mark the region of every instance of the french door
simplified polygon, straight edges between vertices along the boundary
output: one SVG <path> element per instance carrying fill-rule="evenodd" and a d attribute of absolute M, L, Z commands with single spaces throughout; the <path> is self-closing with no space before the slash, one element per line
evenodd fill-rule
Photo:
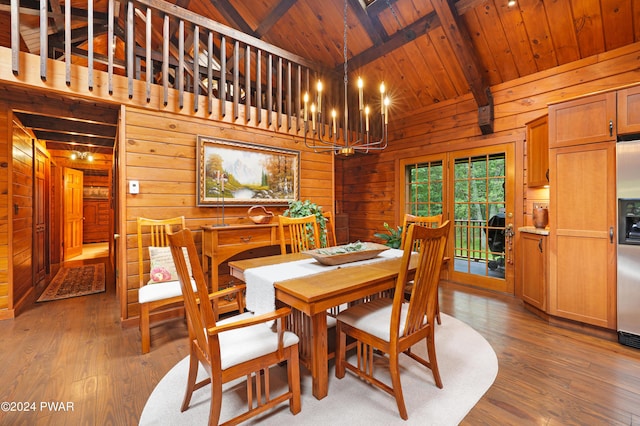
<path fill-rule="evenodd" d="M 513 144 L 503 144 L 493 146 L 408 159 L 400 161 L 402 173 L 400 197 L 401 201 L 401 218 L 405 213 L 428 216 L 442 213 L 444 218 L 451 221 L 452 229 L 446 255 L 453 260 L 448 267 L 448 278 L 452 281 L 504 292 L 514 293 L 513 249 L 514 171 Z"/>

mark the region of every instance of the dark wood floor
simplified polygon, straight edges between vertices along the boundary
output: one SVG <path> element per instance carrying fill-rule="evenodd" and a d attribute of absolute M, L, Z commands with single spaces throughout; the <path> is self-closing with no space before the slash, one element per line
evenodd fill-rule
<path fill-rule="evenodd" d="M 172 321 L 152 329 L 152 351 L 140 356 L 139 332 L 136 328 L 122 329 L 119 320 L 119 305 L 112 283 L 106 293 L 53 302 L 37 303 L 14 320 L 0 321 L 0 402 L 14 402 L 13 408 L 34 410 L 19 412 L 0 411 L 0 424 L 95 425 L 133 425 L 137 423 L 147 398 L 157 383 L 170 368 L 187 354 L 186 326 L 183 320 Z M 549 325 L 524 309 L 518 300 L 445 284 L 441 291 L 441 310 L 471 325 L 489 341 L 498 355 L 499 373 L 494 384 L 462 423 L 466 425 L 569 425 L 640 425 L 640 350 L 626 347 L 614 342 Z M 52 405 L 41 407 L 41 403 L 56 403 L 74 411 L 61 411 Z"/>

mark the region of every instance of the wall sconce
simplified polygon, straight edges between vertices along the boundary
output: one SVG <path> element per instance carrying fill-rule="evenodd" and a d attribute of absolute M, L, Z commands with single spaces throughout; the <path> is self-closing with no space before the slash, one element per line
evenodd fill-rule
<path fill-rule="evenodd" d="M 91 163 L 94 159 L 92 153 L 88 152 L 73 151 L 70 156 L 71 160 L 85 160 Z"/>

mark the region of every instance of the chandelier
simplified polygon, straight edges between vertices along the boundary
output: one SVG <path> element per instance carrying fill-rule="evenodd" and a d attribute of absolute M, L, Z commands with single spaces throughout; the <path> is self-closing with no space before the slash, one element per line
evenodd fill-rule
<path fill-rule="evenodd" d="M 328 115 L 323 109 L 322 102 L 323 82 L 318 80 L 316 88 L 315 101 L 309 105 L 309 93 L 304 93 L 304 140 L 305 146 L 317 152 L 332 152 L 336 155 L 348 157 L 358 152 L 363 153 L 384 150 L 387 146 L 388 109 L 390 102 L 386 95 L 384 81 L 380 85 L 380 106 L 379 110 L 380 118 L 380 134 L 370 132 L 370 122 L 378 122 L 371 117 L 374 112 L 372 108 L 364 103 L 364 82 L 360 76 L 357 81 L 358 93 L 358 110 L 357 129 L 349 131 L 348 81 L 347 34 L 347 8 L 348 0 L 345 0 L 344 9 L 344 32 L 343 43 L 344 71 L 344 110 L 343 114 L 344 124 L 342 131 L 342 140 L 338 136 L 338 112 L 332 108 L 330 115 L 331 124 L 325 131 L 325 119 Z M 311 120 L 308 119 L 310 111 Z"/>

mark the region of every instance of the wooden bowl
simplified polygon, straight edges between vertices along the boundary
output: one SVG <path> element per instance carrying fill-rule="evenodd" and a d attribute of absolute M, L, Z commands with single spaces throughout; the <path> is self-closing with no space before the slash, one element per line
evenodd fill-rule
<path fill-rule="evenodd" d="M 251 220 L 256 224 L 266 224 L 270 223 L 274 215 L 271 211 L 269 211 L 263 206 L 252 206 L 248 211 L 248 215 Z"/>

